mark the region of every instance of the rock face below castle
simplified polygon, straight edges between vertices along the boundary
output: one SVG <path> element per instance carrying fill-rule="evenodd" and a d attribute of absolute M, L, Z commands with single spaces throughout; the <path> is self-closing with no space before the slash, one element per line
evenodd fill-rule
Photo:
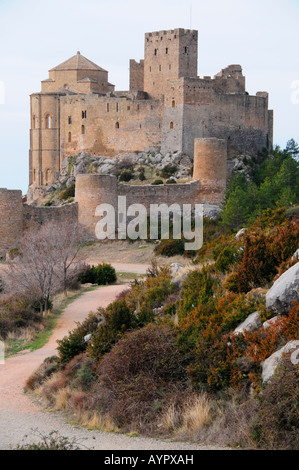
<path fill-rule="evenodd" d="M 84 152 L 97 155 L 113 156 L 118 153 L 138 152 L 148 149 L 161 149 L 162 154 L 180 152 L 193 156 L 195 139 L 212 137 L 227 140 L 229 152 L 254 153 L 265 148 L 271 148 L 273 141 L 273 112 L 268 110 L 268 94 L 262 91 L 251 97 L 245 90 L 245 79 L 240 65 L 231 65 L 213 77 L 197 77 L 198 32 L 194 30 L 176 29 L 145 34 L 145 58 L 139 62 L 130 60 L 130 91 L 115 91 L 113 86 L 108 80 L 108 72 L 78 53 L 69 60 L 50 70 L 48 79 L 43 81 L 41 92 L 31 95 L 30 166 L 30 185 L 45 186 L 52 184 L 57 178 L 62 168 L 62 164 L 66 157 Z"/>

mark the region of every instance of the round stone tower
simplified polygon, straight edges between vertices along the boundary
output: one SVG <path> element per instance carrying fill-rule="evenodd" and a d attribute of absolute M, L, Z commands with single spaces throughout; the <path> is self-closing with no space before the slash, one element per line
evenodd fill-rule
<path fill-rule="evenodd" d="M 78 204 L 78 220 L 80 224 L 88 228 L 91 234 L 95 236 L 95 227 L 100 218 L 95 215 L 97 206 L 101 204 L 110 204 L 117 210 L 118 195 L 117 194 L 117 179 L 115 176 L 107 175 L 79 174 L 76 179 L 76 184 L 75 197 Z"/>
<path fill-rule="evenodd" d="M 214 138 L 197 138 L 194 143 L 194 163 L 193 180 L 200 180 L 200 185 L 201 199 L 202 203 L 219 205 L 223 201 L 225 194 L 227 178 L 227 141 L 225 140 Z"/>
<path fill-rule="evenodd" d="M 23 232 L 23 212 L 22 191 L 16 190 L 9 190 L 0 188 L 0 251 L 6 251 L 16 247 L 18 244 Z"/>

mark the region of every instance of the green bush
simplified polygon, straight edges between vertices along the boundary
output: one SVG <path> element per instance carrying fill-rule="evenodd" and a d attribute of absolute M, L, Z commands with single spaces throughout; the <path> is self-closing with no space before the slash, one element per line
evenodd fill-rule
<path fill-rule="evenodd" d="M 76 356 L 86 350 L 87 344 L 84 339 L 86 335 L 94 333 L 97 329 L 99 320 L 97 315 L 89 315 L 87 319 L 82 323 L 78 323 L 76 328 L 61 340 L 58 341 L 58 345 L 57 349 L 59 354 L 59 363 L 66 364 Z"/>
<path fill-rule="evenodd" d="M 175 165 L 169 164 L 168 163 L 161 171 L 161 173 L 160 173 L 163 178 L 169 178 L 175 174 L 177 170 L 177 167 Z"/>
<path fill-rule="evenodd" d="M 176 184 L 176 180 L 174 179 L 170 179 L 166 181 L 166 184 Z"/>
<path fill-rule="evenodd" d="M 73 183 L 73 184 L 64 190 L 60 193 L 59 198 L 62 200 L 69 200 L 67 199 L 75 197 L 75 183 Z"/>
<path fill-rule="evenodd" d="M 167 256 L 165 257 L 170 257 L 178 255 L 183 255 L 185 250 L 185 245 L 183 240 L 175 240 L 169 239 L 171 240 L 163 240 L 156 246 L 154 252 L 155 250 L 156 255 Z"/>
<path fill-rule="evenodd" d="M 133 179 L 134 175 L 133 171 L 131 170 L 122 170 L 119 176 L 119 181 L 128 182 Z"/>
<path fill-rule="evenodd" d="M 241 258 L 241 253 L 240 255 L 239 249 L 234 246 L 226 246 L 219 254 L 215 262 L 216 269 L 222 272 L 223 273 L 230 270 L 231 266 Z"/>
<path fill-rule="evenodd" d="M 154 185 L 160 185 L 164 184 L 163 180 L 159 179 L 156 180 L 150 184 Z"/>
<path fill-rule="evenodd" d="M 182 291 L 182 298 L 179 305 L 179 314 L 181 318 L 182 318 L 188 315 L 188 313 L 200 304 L 205 304 L 213 299 L 214 290 L 216 282 L 212 277 L 210 271 L 206 268 L 189 272 L 186 279 L 183 284 Z"/>
<path fill-rule="evenodd" d="M 125 300 L 112 302 L 106 309 L 100 309 L 100 312 L 104 320 L 104 323 L 98 327 L 88 347 L 88 352 L 89 356 L 97 360 L 102 357 L 105 353 L 109 352 L 113 344 L 120 338 L 122 334 L 136 325 L 136 318 L 129 308 Z"/>
<path fill-rule="evenodd" d="M 109 264 L 100 264 L 97 266 L 86 266 L 79 276 L 79 281 L 83 284 L 89 283 L 101 285 L 109 285 L 114 283 L 117 279 L 116 270 Z"/>

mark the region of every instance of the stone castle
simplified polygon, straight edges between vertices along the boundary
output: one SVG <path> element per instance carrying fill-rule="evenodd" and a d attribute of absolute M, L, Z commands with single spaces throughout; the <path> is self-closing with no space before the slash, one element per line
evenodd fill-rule
<path fill-rule="evenodd" d="M 78 53 L 72 58 L 50 70 L 48 79 L 42 81 L 42 92 L 31 95 L 31 117 L 29 167 L 29 188 L 49 187 L 57 179 L 66 158 L 84 152 L 96 155 L 110 156 L 147 150 L 159 151 L 163 154 L 178 152 L 194 157 L 193 181 L 185 184 L 154 186 L 120 184 L 115 176 L 105 175 L 78 175 L 76 182 L 76 203 L 60 207 L 40 207 L 23 203 L 21 191 L 0 190 L 0 251 L 16 246 L 23 231 L 51 220 L 77 219 L 93 232 L 96 222 L 95 209 L 99 203 L 112 203 L 116 208 L 118 195 L 127 195 L 128 204 L 139 202 L 148 207 L 150 203 L 164 203 L 220 205 L 225 194 L 227 174 L 227 156 L 237 153 L 255 154 L 265 148 L 271 149 L 273 142 L 273 111 L 268 110 L 268 92 L 259 92 L 252 97 L 245 90 L 245 79 L 240 65 L 231 65 L 224 69 L 213 78 L 197 76 L 198 32 L 194 30 L 175 29 L 145 34 L 145 58 L 139 62 L 130 60 L 130 91 L 115 91 L 114 87 L 108 80 L 108 72 Z"/>

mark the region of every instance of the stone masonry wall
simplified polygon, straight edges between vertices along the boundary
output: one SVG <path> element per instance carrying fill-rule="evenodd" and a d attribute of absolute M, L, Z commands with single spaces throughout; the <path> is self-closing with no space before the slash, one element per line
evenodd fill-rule
<path fill-rule="evenodd" d="M 24 231 L 34 229 L 49 222 L 57 222 L 78 221 L 78 205 L 76 203 L 57 207 L 40 207 L 24 204 L 23 213 L 23 218 L 22 222 Z"/>
<path fill-rule="evenodd" d="M 15 248 L 17 245 L 23 230 L 23 213 L 22 192 L 17 190 L 0 189 L 0 251 Z"/>

